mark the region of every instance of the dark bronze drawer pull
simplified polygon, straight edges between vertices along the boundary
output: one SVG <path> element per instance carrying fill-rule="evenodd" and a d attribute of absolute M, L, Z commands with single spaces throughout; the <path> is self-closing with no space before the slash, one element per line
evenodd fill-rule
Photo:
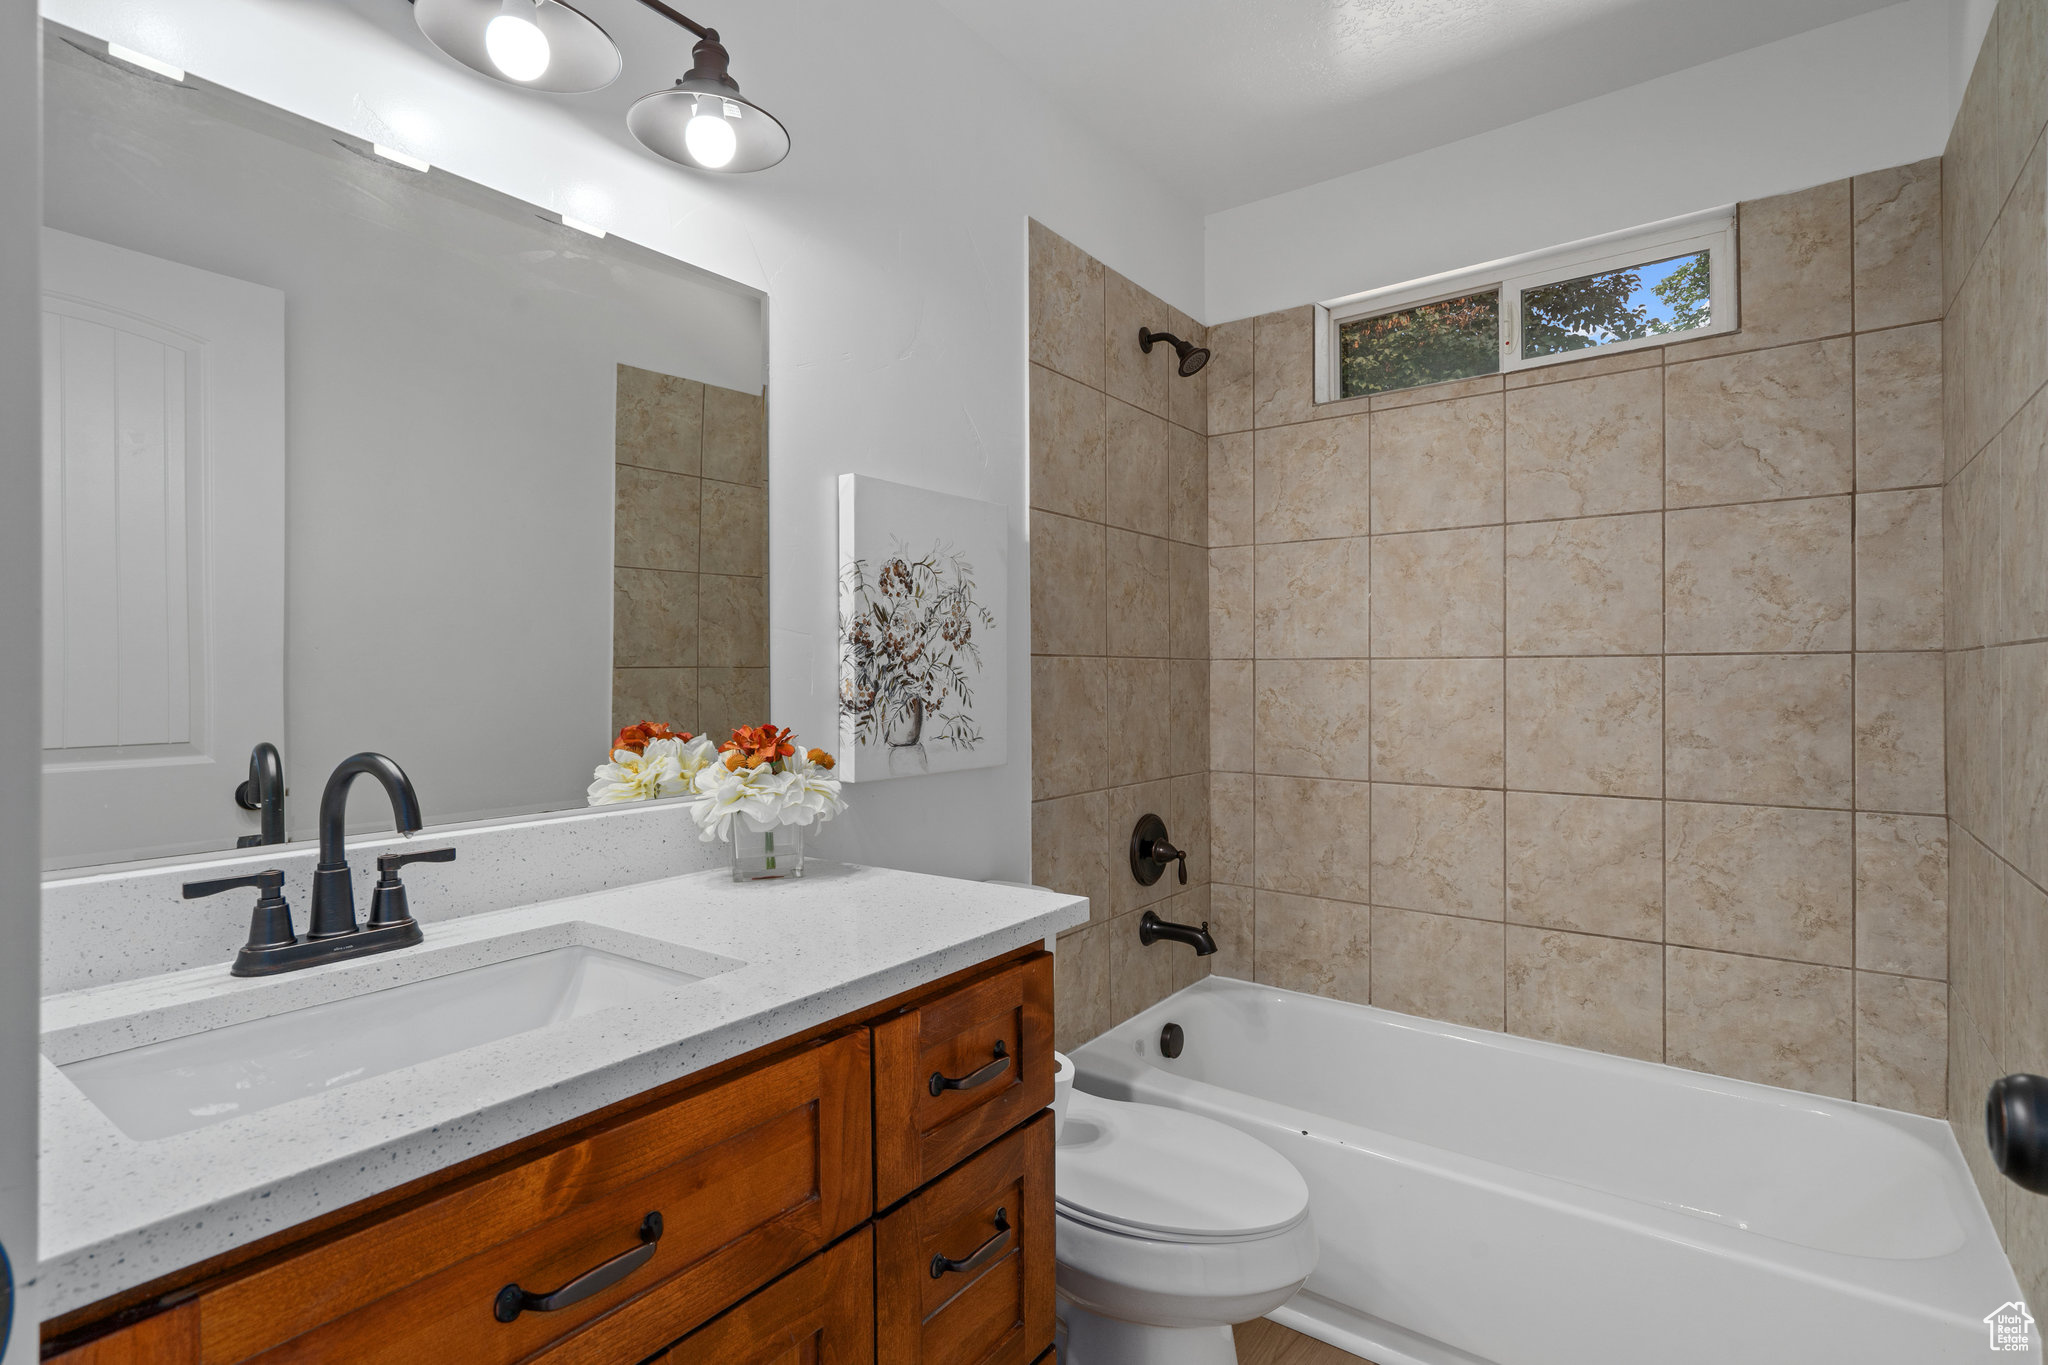
<path fill-rule="evenodd" d="M 502 1323 L 513 1323 L 524 1311 L 553 1312 L 572 1306 L 619 1282 L 652 1259 L 663 1232 L 662 1215 L 656 1211 L 647 1213 L 640 1226 L 641 1245 L 608 1260 L 550 1293 L 537 1294 L 524 1290 L 516 1283 L 506 1285 L 498 1292 L 494 1304 L 494 1316 Z"/>
<path fill-rule="evenodd" d="M 969 1090 L 977 1088 L 993 1080 L 1010 1066 L 1010 1060 L 1004 1042 L 999 1041 L 994 1044 L 992 1061 L 962 1077 L 950 1079 L 937 1070 L 931 1074 L 928 1084 L 929 1093 L 936 1098 L 948 1090 Z"/>
<path fill-rule="evenodd" d="M 997 1232 L 964 1259 L 954 1260 L 941 1255 L 934 1255 L 930 1267 L 930 1276 L 935 1280 L 950 1272 L 966 1273 L 979 1270 L 993 1260 L 1003 1251 L 1011 1236 L 1011 1229 L 1006 1208 L 997 1208 L 994 1221 Z"/>

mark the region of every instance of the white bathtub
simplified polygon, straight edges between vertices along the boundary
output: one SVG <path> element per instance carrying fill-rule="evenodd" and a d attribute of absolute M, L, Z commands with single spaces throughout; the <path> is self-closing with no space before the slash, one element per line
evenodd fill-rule
<path fill-rule="evenodd" d="M 1261 1138 L 1289 1158 L 1307 1179 L 1323 1251 L 1317 1274 L 1275 1320 L 1385 1365 L 1916 1365 L 2039 1357 L 1990 1353 L 1984 1318 L 2020 1293 L 1947 1124 L 1934 1120 L 1219 978 L 1194 985 L 1076 1051 L 1079 1089 L 1204 1113 Z M 1165 1060 L 1157 1039 L 1169 1020 L 1185 1032 L 1181 1056 Z"/>

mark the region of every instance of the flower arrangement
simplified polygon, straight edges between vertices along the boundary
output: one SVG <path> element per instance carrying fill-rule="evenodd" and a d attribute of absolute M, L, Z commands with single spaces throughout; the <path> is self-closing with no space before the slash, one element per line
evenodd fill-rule
<path fill-rule="evenodd" d="M 790 730 L 769 724 L 735 729 L 730 740 L 714 746 L 710 737 L 673 732 L 665 723 L 646 722 L 622 728 L 613 741 L 610 760 L 596 768 L 587 796 L 590 805 L 691 796 L 689 810 L 704 842 L 731 840 L 735 848 L 735 880 L 764 876 L 802 875 L 801 829 L 827 821 L 845 809 L 832 755 L 819 748 L 799 753 Z M 776 831 L 785 830 L 783 849 L 776 848 Z"/>
<path fill-rule="evenodd" d="M 856 745 L 880 742 L 892 748 L 909 748 L 925 742 L 927 727 L 959 749 L 970 750 L 983 739 L 973 709 L 971 669 L 978 674 L 983 663 L 975 629 L 995 627 L 994 615 L 976 599 L 973 564 L 949 546 L 938 543 L 929 554 L 914 557 L 901 548 L 881 564 L 871 583 L 866 560 L 854 560 L 844 569 L 842 587 L 840 710 L 843 730 Z"/>

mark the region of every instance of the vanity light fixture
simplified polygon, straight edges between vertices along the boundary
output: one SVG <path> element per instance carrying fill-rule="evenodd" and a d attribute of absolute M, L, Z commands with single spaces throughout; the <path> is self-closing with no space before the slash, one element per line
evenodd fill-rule
<path fill-rule="evenodd" d="M 602 27 L 562 0 L 414 0 L 415 19 L 423 35 L 444 53 L 479 73 L 525 88 L 554 93 L 579 93 L 606 87 L 618 77 L 623 65 L 619 49 Z"/>
<path fill-rule="evenodd" d="M 431 165 L 428 161 L 391 147 L 381 144 L 372 143 L 371 152 L 376 159 L 398 165 L 417 172 L 424 173 L 431 170 Z"/>
<path fill-rule="evenodd" d="M 728 73 L 729 55 L 715 30 L 700 25 L 657 0 L 640 0 L 644 5 L 697 35 L 692 68 L 671 87 L 642 97 L 629 110 L 626 124 L 636 139 L 656 154 L 691 168 L 727 173 L 743 173 L 770 168 L 786 157 L 791 143 L 787 131 L 772 115 L 740 95 L 738 82 Z"/>
<path fill-rule="evenodd" d="M 624 60 L 616 44 L 600 26 L 562 0 L 413 0 L 416 23 L 427 39 L 446 54 L 477 72 L 521 87 L 553 93 L 580 93 L 602 88 L 617 78 Z M 639 0 L 643 5 L 697 36 L 691 68 L 672 87 L 645 95 L 631 106 L 627 116 L 628 130 L 648 149 L 680 165 L 723 173 L 744 173 L 773 167 L 787 156 L 791 140 L 782 124 L 758 105 L 742 97 L 717 31 L 699 24 L 659 0 Z"/>
<path fill-rule="evenodd" d="M 119 61 L 148 71 L 175 82 L 182 82 L 187 74 L 184 69 L 120 44 L 109 42 L 106 49 L 107 55 Z"/>

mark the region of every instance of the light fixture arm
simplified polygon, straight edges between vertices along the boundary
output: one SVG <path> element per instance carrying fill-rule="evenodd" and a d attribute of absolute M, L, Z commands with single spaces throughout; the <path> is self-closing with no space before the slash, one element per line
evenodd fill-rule
<path fill-rule="evenodd" d="M 715 43 L 719 41 L 717 31 L 700 25 L 659 0 L 640 0 L 644 5 L 676 24 L 687 29 L 700 38 Z"/>
<path fill-rule="evenodd" d="M 700 40 L 693 48 L 694 65 L 682 79 L 711 81 L 735 90 L 739 89 L 737 81 L 728 74 L 729 54 L 722 44 L 717 30 L 700 25 L 660 0 L 640 0 L 643 5 L 696 35 Z"/>

